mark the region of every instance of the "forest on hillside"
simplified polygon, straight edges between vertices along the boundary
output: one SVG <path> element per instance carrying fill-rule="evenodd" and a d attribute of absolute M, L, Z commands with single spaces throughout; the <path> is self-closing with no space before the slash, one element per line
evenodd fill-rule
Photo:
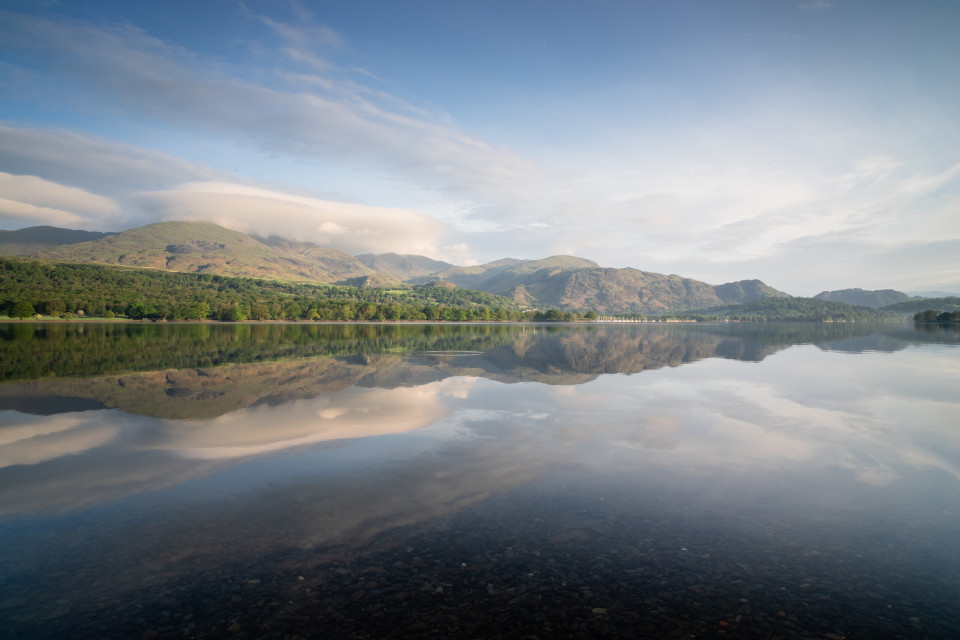
<path fill-rule="evenodd" d="M 960 323 L 960 310 L 939 312 L 933 309 L 929 309 L 916 313 L 913 317 L 914 323 L 934 323 L 943 324 Z"/>
<path fill-rule="evenodd" d="M 582 314 L 553 310 L 522 310 L 509 298 L 475 290 L 435 286 L 391 289 L 296 283 L 248 278 L 83 264 L 63 263 L 49 264 L 30 259 L 0 259 L 0 315 L 28 319 L 36 314 L 68 318 L 80 315 L 96 317 L 165 320 L 328 320 L 351 321 L 418 320 L 482 321 L 497 320 L 577 320 Z"/>
<path fill-rule="evenodd" d="M 769 297 L 738 305 L 728 305 L 680 315 L 677 317 L 698 320 L 732 320 L 740 322 L 779 321 L 861 322 L 882 322 L 903 320 L 901 316 L 887 310 L 812 298 L 793 297 L 789 298 Z"/>
<path fill-rule="evenodd" d="M 511 298 L 475 290 L 449 286 L 426 285 L 383 288 L 304 283 L 91 264 L 51 263 L 22 258 L 0 258 L 0 316 L 23 319 L 39 316 L 68 319 L 79 316 L 164 321 L 186 320 L 391 321 L 576 321 L 598 319 L 598 314 L 592 309 L 570 310 L 523 308 Z M 769 297 L 742 304 L 687 311 L 668 311 L 655 315 L 627 314 L 604 314 L 604 319 L 762 322 L 769 321 L 843 322 L 897 321 L 906 319 L 903 313 L 811 298 Z"/>

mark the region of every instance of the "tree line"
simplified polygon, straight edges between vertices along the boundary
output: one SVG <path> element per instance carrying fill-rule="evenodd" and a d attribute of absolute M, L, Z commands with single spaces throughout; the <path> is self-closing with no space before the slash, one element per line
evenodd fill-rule
<path fill-rule="evenodd" d="M 949 311 L 939 312 L 933 309 L 928 309 L 917 313 L 913 317 L 914 323 L 937 323 L 941 324 L 956 323 L 960 322 L 960 311 Z"/>
<path fill-rule="evenodd" d="M 31 260 L 0 258 L 0 315 L 16 318 L 28 318 L 37 314 L 68 319 L 77 316 L 163 320 L 208 320 L 233 321 L 256 320 L 325 321 L 567 321 L 596 318 L 594 312 L 520 309 L 511 299 L 481 291 L 435 286 L 389 289 L 284 282 L 250 278 L 82 264 L 49 264 Z"/>
<path fill-rule="evenodd" d="M 671 318 L 704 321 L 764 322 L 773 321 L 806 322 L 881 322 L 899 319 L 896 314 L 883 310 L 845 303 L 812 298 L 796 297 L 783 298 L 779 297 L 768 297 L 737 305 L 728 305 L 680 314 L 671 314 Z"/>

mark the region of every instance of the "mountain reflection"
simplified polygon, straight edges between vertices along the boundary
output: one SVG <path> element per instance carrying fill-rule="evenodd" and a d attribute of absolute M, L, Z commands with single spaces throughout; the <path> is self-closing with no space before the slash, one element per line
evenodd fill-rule
<path fill-rule="evenodd" d="M 960 433 L 956 428 L 957 331 L 920 331 L 911 326 L 385 326 L 247 325 L 46 327 L 22 325 L 7 331 L 0 392 L 0 568 L 12 597 L 20 598 L 19 580 L 36 580 L 37 607 L 50 619 L 92 583 L 97 584 L 95 609 L 113 617 L 117 603 L 137 603 L 146 585 L 210 581 L 212 592 L 230 600 L 270 574 L 292 591 L 342 588 L 330 576 L 368 556 L 409 567 L 399 583 L 437 603 L 437 585 L 413 571 L 436 564 L 473 584 L 495 565 L 507 586 L 516 572 L 535 578 L 528 566 L 570 580 L 567 566 L 599 571 L 601 565 L 650 562 L 652 590 L 664 588 L 661 566 L 706 567 L 733 586 L 736 601 L 746 580 L 780 584 L 785 554 L 797 561 L 796 584 L 806 584 L 813 563 L 824 562 L 823 585 L 834 579 L 837 558 L 898 556 L 897 572 L 938 547 L 944 576 L 951 575 L 960 481 Z M 843 556 L 824 534 L 850 539 L 851 551 Z M 54 367 L 47 376 L 28 375 L 38 361 Z M 914 557 L 886 541 L 917 545 Z M 758 547 L 778 559 L 753 562 Z M 366 585 L 362 571 L 348 581 Z"/>
<path fill-rule="evenodd" d="M 385 388 L 422 385 L 455 376 L 477 376 L 507 383 L 528 381 L 558 385 L 579 385 L 605 374 L 631 374 L 713 358 L 758 361 L 796 343 L 814 343 L 825 349 L 852 352 L 893 351 L 926 341 L 958 343 L 958 332 L 927 333 L 904 327 L 879 331 L 875 327 L 850 325 L 559 326 L 555 327 L 502 325 L 450 326 L 424 325 L 388 326 L 366 325 L 0 325 L 4 347 L 10 357 L 4 360 L 0 407 L 38 415 L 116 407 L 130 413 L 170 419 L 208 419 L 260 404 L 273 405 L 340 391 L 353 386 Z"/>
<path fill-rule="evenodd" d="M 217 366 L 118 373 L 86 377 L 55 376 L 2 384 L 0 394 L 0 421 L 0 473 L 7 475 L 7 488 L 22 482 L 15 492 L 0 490 L 0 512 L 17 511 L 27 506 L 66 507 L 177 484 L 190 478 L 201 477 L 236 460 L 309 445 L 412 432 L 442 421 L 460 409 L 450 401 L 468 399 L 477 379 L 509 384 L 534 383 L 559 389 L 580 386 L 608 374 L 632 374 L 688 364 L 712 358 L 757 362 L 795 343 L 814 342 L 824 350 L 858 352 L 901 349 L 924 341 L 951 342 L 956 334 L 916 332 L 909 327 L 884 328 L 809 325 L 743 326 L 418 326 L 184 325 L 173 327 L 92 325 L 88 327 L 19 325 L 5 337 L 20 348 L 14 334 L 41 353 L 109 351 L 107 369 L 133 369 L 158 363 L 213 360 L 225 361 Z M 621 414 L 613 418 L 620 446 L 665 450 L 689 449 L 693 442 L 682 437 L 692 422 L 676 412 L 686 406 L 682 390 L 666 389 L 632 410 L 644 418 L 624 428 Z M 590 415 L 590 433 L 604 433 L 610 398 L 591 399 L 590 393 L 554 394 L 536 410 L 541 417 L 561 409 L 569 417 L 563 426 L 571 436 L 582 432 L 573 416 Z M 730 461 L 746 451 L 748 460 L 763 442 L 797 453 L 807 446 L 765 427 L 728 449 Z M 756 415 L 724 416 L 725 439 L 743 431 L 764 410 L 741 400 Z M 725 399 L 742 395 L 747 388 L 741 382 L 713 399 L 713 414 L 729 404 Z M 43 470 L 56 463 L 71 468 L 69 486 Z M 510 397 L 494 390 L 490 406 L 506 406 Z M 531 408 L 537 395 L 528 390 L 522 396 Z M 111 474 L 104 478 L 97 469 L 110 467 Z"/>

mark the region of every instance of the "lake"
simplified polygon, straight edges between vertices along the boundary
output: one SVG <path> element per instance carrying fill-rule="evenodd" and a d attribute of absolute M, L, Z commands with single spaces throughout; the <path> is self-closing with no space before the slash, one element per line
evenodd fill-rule
<path fill-rule="evenodd" d="M 0 334 L 0 638 L 591 638 L 595 637 L 862 638 L 960 638 L 960 331 L 947 327 L 835 324 L 624 325 L 6 324 Z"/>

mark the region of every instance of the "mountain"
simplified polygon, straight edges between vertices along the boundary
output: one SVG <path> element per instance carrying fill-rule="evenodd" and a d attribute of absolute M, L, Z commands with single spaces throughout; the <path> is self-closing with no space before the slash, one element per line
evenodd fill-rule
<path fill-rule="evenodd" d="M 214 274 L 296 282 L 335 283 L 369 288 L 394 289 L 420 285 L 452 286 L 505 296 L 518 305 L 536 309 L 595 310 L 601 313 L 647 314 L 693 310 L 789 296 L 755 279 L 714 285 L 692 279 L 629 268 L 604 268 L 595 262 L 574 256 L 560 255 L 537 260 L 502 259 L 482 265 L 460 267 L 421 256 L 390 253 L 351 256 L 339 250 L 275 237 L 253 237 L 206 222 L 163 222 L 108 235 L 51 228 L 6 232 L 5 238 L 14 237 L 16 247 L 25 247 L 25 239 L 40 238 L 46 243 L 26 255 L 50 261 L 118 265 L 180 272 Z"/>
<path fill-rule="evenodd" d="M 756 279 L 751 280 L 743 280 L 714 286 L 717 296 L 725 303 L 730 304 L 743 304 L 766 298 L 790 298 L 789 294 L 779 291 Z"/>
<path fill-rule="evenodd" d="M 96 240 L 113 234 L 109 233 L 75 230 L 46 226 L 36 226 L 12 231 L 0 230 L 0 255 L 15 256 L 26 256 L 58 246 L 73 244 Z"/>
<path fill-rule="evenodd" d="M 790 297 L 758 280 L 740 281 L 717 286 L 674 275 L 667 275 L 628 268 L 604 268 L 592 261 L 571 256 L 554 256 L 546 259 L 530 261 L 507 259 L 471 267 L 456 267 L 416 281 L 423 281 L 437 277 L 463 287 L 510 297 L 519 304 L 537 307 L 555 307 L 565 309 L 593 309 L 601 313 L 654 313 L 666 311 L 691 310 L 726 304 L 737 304 L 768 297 Z"/>
<path fill-rule="evenodd" d="M 716 286 L 699 281 L 674 275 L 667 275 L 628 268 L 623 269 L 593 268 L 558 273 L 531 284 L 524 284 L 527 294 L 532 294 L 537 300 L 562 307 L 595 309 L 602 313 L 637 313 L 646 314 L 670 311 L 694 310 L 727 303 L 740 303 L 767 297 L 790 297 L 758 281 L 745 281 Z"/>
<path fill-rule="evenodd" d="M 296 281 L 330 282 L 369 275 L 375 273 L 347 253 L 334 249 L 276 239 L 260 241 L 244 234 L 205 222 L 162 222 L 148 225 L 84 242 L 64 244 L 29 254 L 46 260 L 117 265 L 165 270 Z"/>
<path fill-rule="evenodd" d="M 453 267 L 452 264 L 417 255 L 404 255 L 393 253 L 383 254 L 362 254 L 355 256 L 358 261 L 376 272 L 393 276 L 401 281 L 413 278 L 431 275 Z"/>
<path fill-rule="evenodd" d="M 374 271 L 357 262 L 356 257 L 337 249 L 319 246 L 313 243 L 300 243 L 272 236 L 264 239 L 252 236 L 258 241 L 274 249 L 287 259 L 309 264 L 316 263 L 334 279 L 342 282 L 344 279 L 379 275 Z"/>
<path fill-rule="evenodd" d="M 857 288 L 833 291 L 824 291 L 814 296 L 815 299 L 852 304 L 874 308 L 881 308 L 886 306 L 911 300 L 911 296 L 905 293 L 891 289 L 881 290 L 865 290 Z"/>
<path fill-rule="evenodd" d="M 507 258 L 480 265 L 462 267 L 458 266 L 413 280 L 414 284 L 422 284 L 437 279 L 443 280 L 464 288 L 477 289 L 478 286 L 504 270 L 523 264 L 530 261 Z"/>
<path fill-rule="evenodd" d="M 960 293 L 935 290 L 930 290 L 928 291 L 919 291 L 907 292 L 911 297 L 929 298 L 960 297 Z"/>

